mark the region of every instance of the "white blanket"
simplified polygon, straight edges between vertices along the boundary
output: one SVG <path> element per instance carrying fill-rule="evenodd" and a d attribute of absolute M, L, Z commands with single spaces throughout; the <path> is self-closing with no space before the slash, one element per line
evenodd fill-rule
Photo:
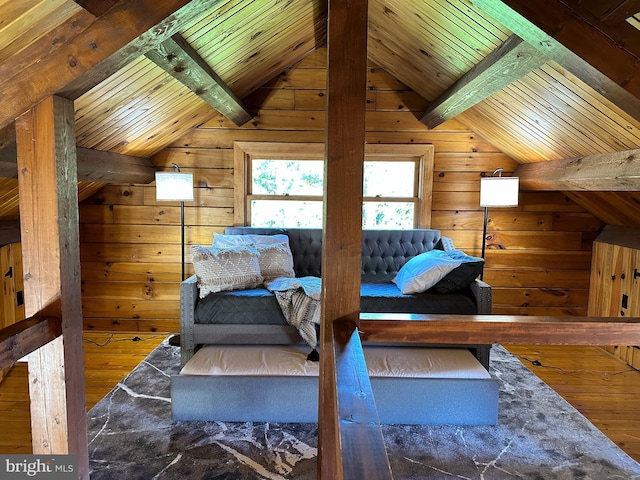
<path fill-rule="evenodd" d="M 316 325 L 320 325 L 320 308 L 321 278 L 308 276 L 299 278 L 280 277 L 265 283 L 265 288 L 274 293 L 285 318 L 289 324 L 297 328 L 304 340 L 314 349 L 317 344 Z"/>

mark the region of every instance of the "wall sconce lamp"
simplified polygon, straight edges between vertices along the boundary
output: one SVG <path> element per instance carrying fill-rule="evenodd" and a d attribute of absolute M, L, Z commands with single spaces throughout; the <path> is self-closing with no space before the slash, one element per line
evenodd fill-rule
<path fill-rule="evenodd" d="M 173 172 L 156 172 L 155 176 L 156 184 L 156 201 L 180 201 L 181 211 L 181 250 L 182 280 L 185 280 L 185 232 L 184 209 L 184 201 L 194 201 L 193 182 L 193 173 L 181 173 L 178 164 L 172 163 Z"/>
<path fill-rule="evenodd" d="M 482 242 L 482 251 L 481 256 L 484 260 L 485 254 L 488 217 L 488 207 L 512 207 L 518 205 L 519 177 L 502 177 L 503 168 L 497 168 L 490 177 L 485 177 L 481 178 L 480 187 L 480 206 L 484 207 L 484 216 Z M 480 276 L 481 281 L 483 277 L 483 271 Z"/>

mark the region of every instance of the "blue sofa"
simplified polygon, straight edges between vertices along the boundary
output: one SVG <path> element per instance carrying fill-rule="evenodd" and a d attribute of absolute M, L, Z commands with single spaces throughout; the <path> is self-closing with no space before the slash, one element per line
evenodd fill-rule
<path fill-rule="evenodd" d="M 361 312 L 463 314 L 491 314 L 491 289 L 489 285 L 475 278 L 479 272 L 477 264 L 463 264 L 425 293 L 402 294 L 392 280 L 404 264 L 415 256 L 434 249 L 455 250 L 451 240 L 441 235 L 439 230 L 425 229 L 406 230 L 365 230 L 362 235 Z M 261 287 L 213 293 L 199 299 L 197 277 L 193 275 L 181 283 L 180 292 L 181 326 L 181 360 L 184 365 L 193 355 L 199 344 L 296 344 L 302 341 L 298 331 L 287 323 L 273 293 Z M 322 246 L 322 231 L 318 229 L 288 229 L 241 227 L 228 227 L 224 233 L 235 235 L 265 235 L 284 234 L 288 236 L 296 277 L 321 276 Z M 465 345 L 488 370 L 490 345 Z"/>

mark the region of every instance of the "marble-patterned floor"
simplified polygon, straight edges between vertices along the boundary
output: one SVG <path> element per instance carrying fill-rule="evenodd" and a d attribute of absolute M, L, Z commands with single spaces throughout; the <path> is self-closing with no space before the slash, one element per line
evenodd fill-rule
<path fill-rule="evenodd" d="M 126 378 L 88 413 L 91 480 L 112 479 L 270 479 L 316 479 L 317 424 L 193 422 L 171 422 L 170 378 L 179 372 L 179 348 L 170 346 L 166 340 Z M 497 426 L 422 426 L 384 425 L 383 429 L 393 473 L 395 479 L 527 479 L 544 480 L 583 479 L 587 480 L 640 479 L 640 465 L 630 458 L 580 414 L 500 346 L 495 346 L 491 355 L 492 374 L 501 381 L 499 419 Z"/>

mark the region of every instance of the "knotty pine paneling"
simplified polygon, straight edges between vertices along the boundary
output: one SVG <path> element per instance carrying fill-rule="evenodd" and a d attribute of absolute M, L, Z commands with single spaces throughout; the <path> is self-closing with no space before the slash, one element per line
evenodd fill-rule
<path fill-rule="evenodd" d="M 178 202 L 155 202 L 155 186 L 110 185 L 81 204 L 81 224 L 84 316 L 86 328 L 98 330 L 137 331 L 179 331 L 180 231 L 180 208 Z M 591 256 L 591 240 L 602 227 L 602 223 L 560 192 L 521 192 L 519 207 L 489 210 L 485 280 L 494 287 L 494 313 L 549 315 L 586 314 Z M 256 118 L 240 128 L 219 116 L 185 135 L 154 156 L 153 161 L 159 170 L 168 171 L 175 162 L 185 171 L 194 173 L 195 201 L 185 203 L 186 238 L 187 244 L 210 244 L 214 232 L 221 232 L 233 223 L 233 141 L 324 142 L 325 50 L 319 50 L 244 99 Z M 432 225 L 451 237 L 456 245 L 472 255 L 480 255 L 483 215 L 479 202 L 479 180 L 501 166 L 508 176 L 518 165 L 496 147 L 455 119 L 430 131 L 417 120 L 426 106 L 425 101 L 374 64 L 370 64 L 367 99 L 366 136 L 367 143 L 432 144 L 435 148 Z"/>

